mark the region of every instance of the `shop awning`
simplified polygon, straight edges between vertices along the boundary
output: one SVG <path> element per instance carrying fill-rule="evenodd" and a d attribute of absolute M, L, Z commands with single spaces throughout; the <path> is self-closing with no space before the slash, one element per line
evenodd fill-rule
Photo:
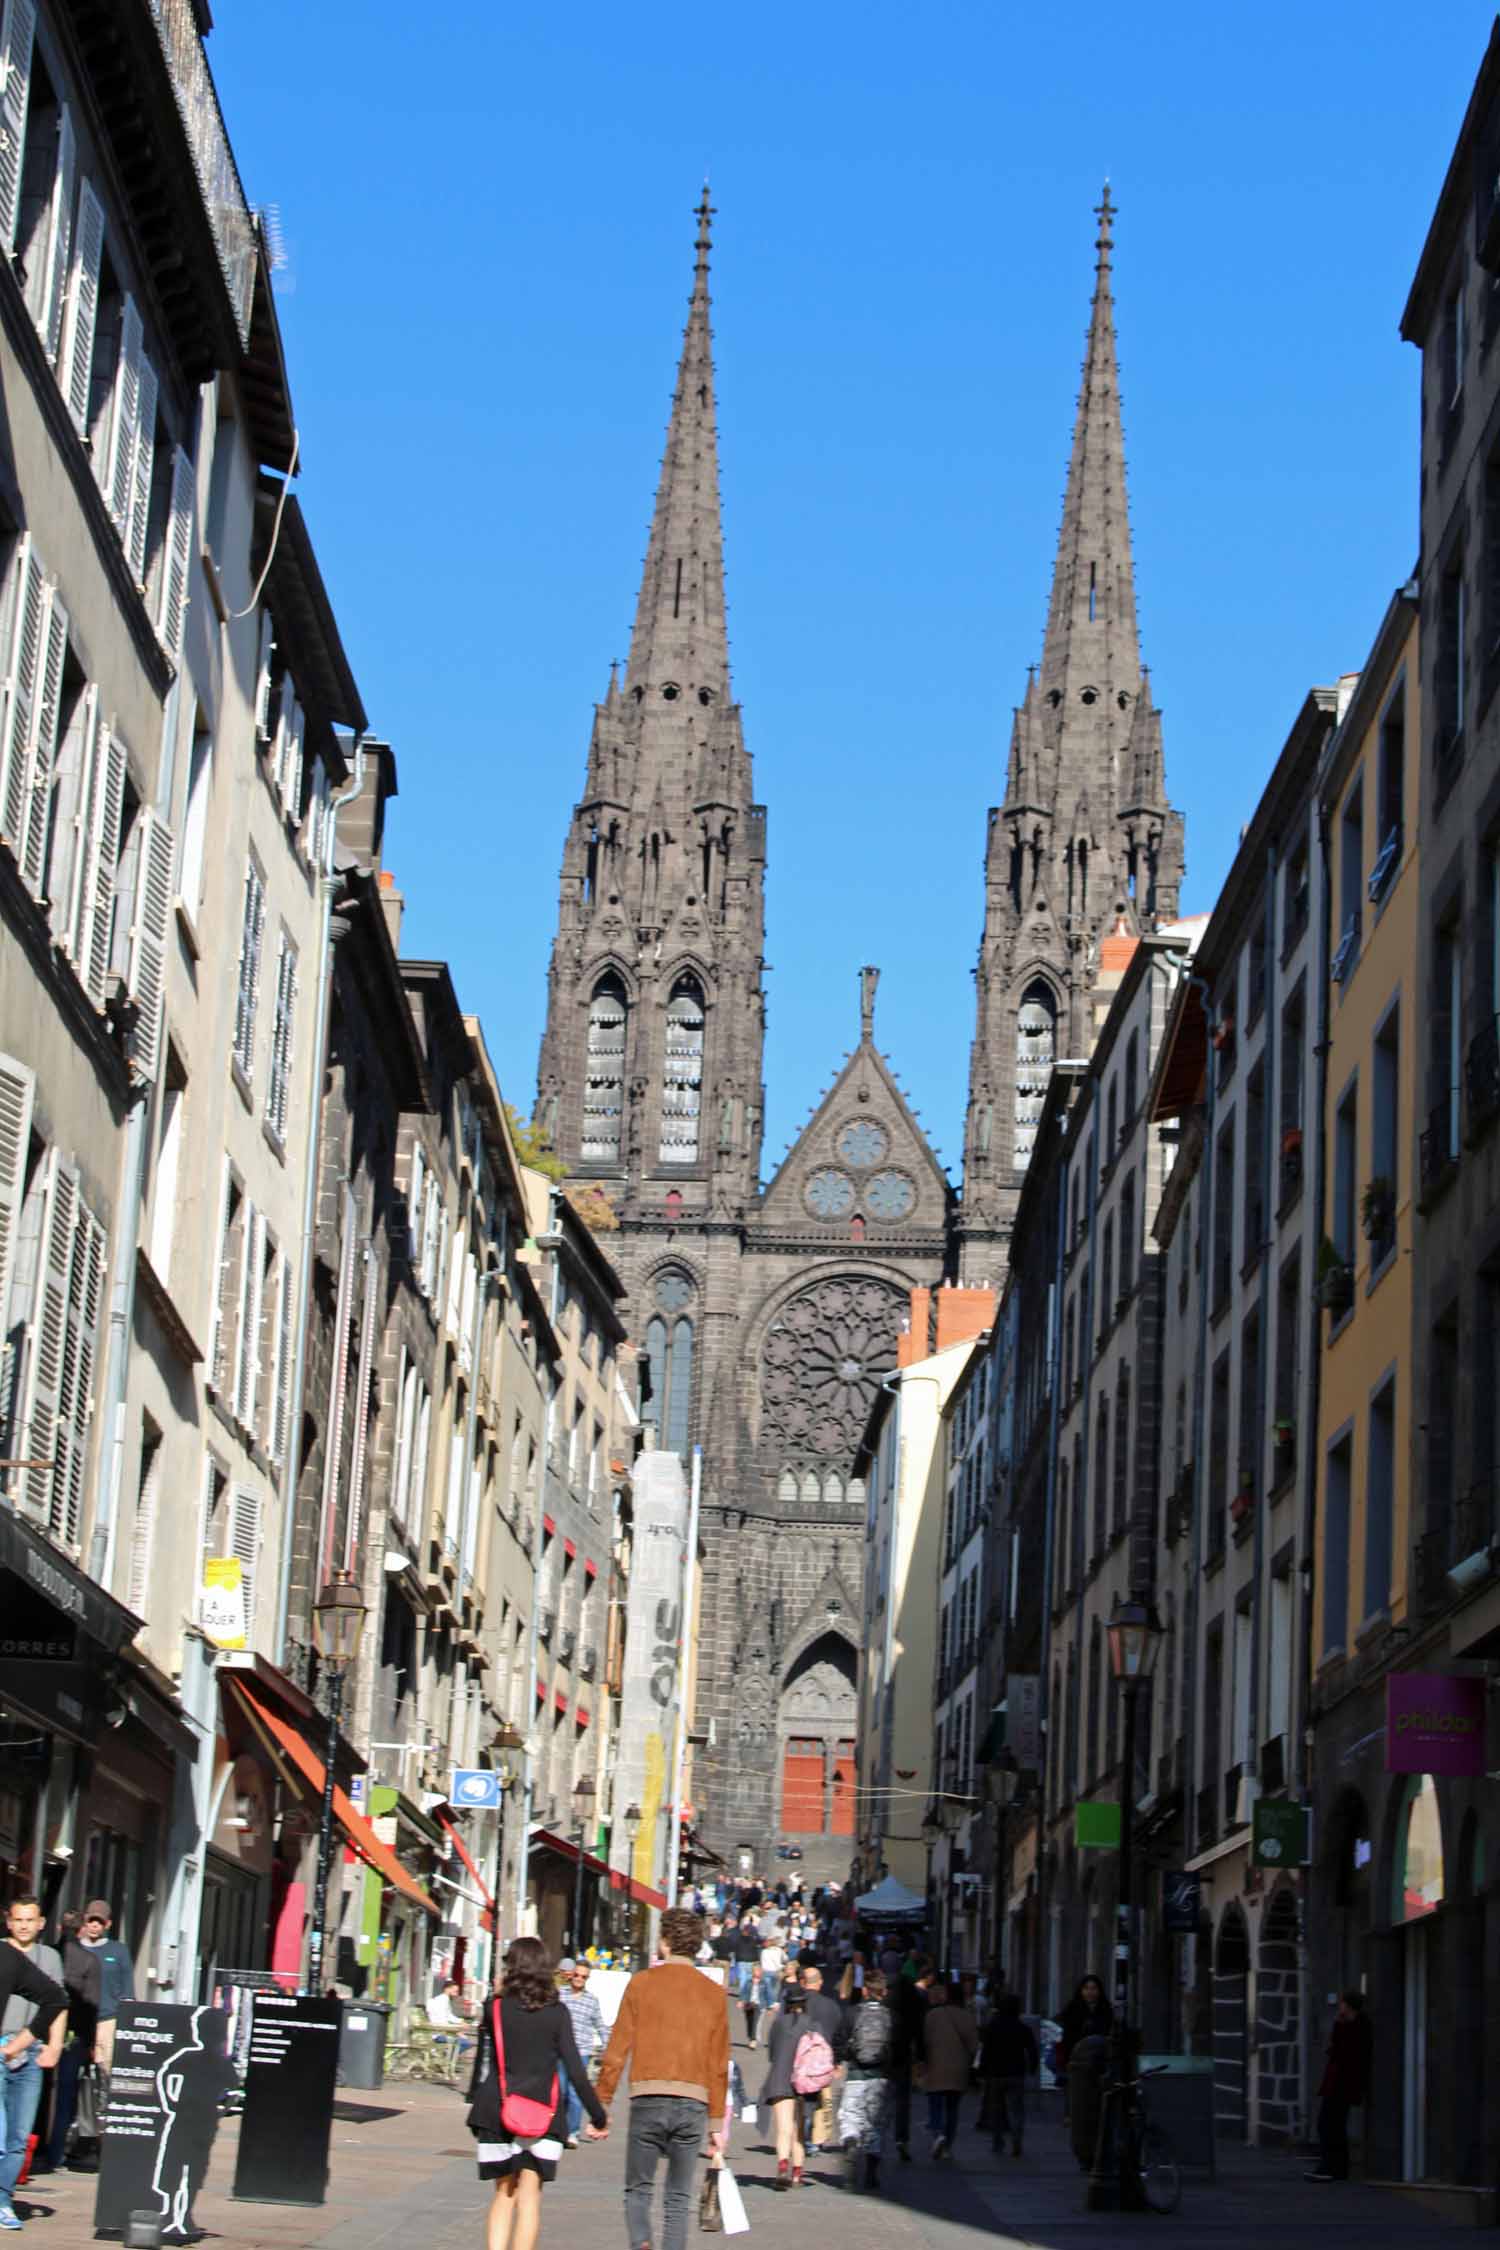
<path fill-rule="evenodd" d="M 252 1679 L 228 1673 L 227 1682 L 241 1700 L 268 1750 L 278 1763 L 288 1759 L 314 1797 L 321 1798 L 325 1780 L 325 1765 L 294 1727 L 277 1712 Z M 344 1790 L 335 1783 L 333 1795 L 334 1815 L 352 1847 L 377 1874 L 438 1919 L 442 1910 L 403 1865 L 394 1851 L 380 1840 L 367 1820 L 355 1809 Z"/>
<path fill-rule="evenodd" d="M 634 1901 L 663 1910 L 669 1904 L 665 1894 L 616 1870 L 595 1855 L 584 1851 L 582 1857 L 585 1868 L 599 1876 L 615 1890 L 624 1889 Z M 578 1845 L 550 1831 L 538 1829 L 531 1835 L 530 1849 L 545 1848 L 576 1864 L 580 1856 Z"/>

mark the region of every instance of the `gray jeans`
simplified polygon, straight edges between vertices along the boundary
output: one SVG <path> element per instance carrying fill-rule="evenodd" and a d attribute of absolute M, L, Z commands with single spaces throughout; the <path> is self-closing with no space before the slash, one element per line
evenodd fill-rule
<path fill-rule="evenodd" d="M 649 2250 L 653 2242 L 652 2207 L 657 2167 L 664 2157 L 668 2165 L 660 2250 L 686 2250 L 698 2159 L 704 2143 L 707 2120 L 706 2104 L 679 2095 L 642 2095 L 631 2100 L 627 2145 L 624 2202 L 630 2250 Z"/>

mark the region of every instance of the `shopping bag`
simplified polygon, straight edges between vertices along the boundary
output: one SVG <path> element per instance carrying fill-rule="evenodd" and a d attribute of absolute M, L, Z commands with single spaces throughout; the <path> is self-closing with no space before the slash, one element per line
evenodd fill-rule
<path fill-rule="evenodd" d="M 755 2125 L 757 2121 L 757 2109 L 755 2103 L 744 2103 L 739 2111 L 741 2123 L 751 2126 Z"/>
<path fill-rule="evenodd" d="M 711 2168 L 705 2175 L 700 2192 L 699 2211 L 699 2226 L 701 2231 L 708 2233 L 720 2233 L 724 2231 L 724 2224 L 721 2212 L 719 2184 L 721 2175 L 719 2169 Z"/>
<path fill-rule="evenodd" d="M 728 2235 L 741 2234 L 749 2231 L 749 2223 L 739 2186 L 730 2168 L 724 2165 L 717 2173 L 719 2206 L 724 2232 Z"/>

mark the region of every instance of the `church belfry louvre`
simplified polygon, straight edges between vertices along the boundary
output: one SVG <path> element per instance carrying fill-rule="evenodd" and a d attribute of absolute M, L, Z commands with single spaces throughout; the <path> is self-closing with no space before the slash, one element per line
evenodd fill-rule
<path fill-rule="evenodd" d="M 893 1369 L 913 1290 L 957 1278 L 997 1284 L 1023 1164 L 1029 1083 L 1045 1053 L 1076 1053 L 1093 1034 L 1089 995 L 1107 933 L 1175 914 L 1182 822 L 1165 804 L 1158 721 L 1138 656 L 1109 289 L 1109 203 L 1102 207 L 1098 280 L 1043 662 L 1016 719 L 1005 804 L 990 820 L 979 1008 L 965 1146 L 966 1216 L 873 1037 L 877 971 L 849 972 L 854 1050 L 774 1175 L 763 1184 L 764 883 L 769 831 L 729 673 L 709 282 L 711 207 L 699 205 L 692 292 L 628 658 L 594 711 L 584 786 L 567 828 L 539 1073 L 538 1117 L 576 1185 L 602 1191 L 620 1223 L 606 1245 L 627 1286 L 627 1326 L 648 1360 L 655 1442 L 678 1452 L 702 1443 L 705 1564 L 696 1725 L 714 1736 L 695 1763 L 702 1835 L 720 1853 L 796 1835 L 809 1879 L 847 1874 L 856 1830 L 853 1747 L 866 1511 L 853 1457 L 878 1381 Z"/>

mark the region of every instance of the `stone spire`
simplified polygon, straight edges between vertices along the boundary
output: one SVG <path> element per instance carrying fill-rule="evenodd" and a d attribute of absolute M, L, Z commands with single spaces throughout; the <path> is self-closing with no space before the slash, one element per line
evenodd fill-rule
<path fill-rule="evenodd" d="M 1056 557 L 1040 676 L 1041 691 L 1075 718 L 1081 695 L 1094 688 L 1102 727 L 1106 692 L 1135 694 L 1140 666 L 1111 280 L 1112 233 L 1115 211 L 1107 181 L 1099 205 L 1095 286 Z"/>
<path fill-rule="evenodd" d="M 625 679 L 626 692 L 657 694 L 674 685 L 682 697 L 728 701 L 729 672 L 708 274 L 713 212 L 706 181 L 697 214 L 694 282 Z"/>

